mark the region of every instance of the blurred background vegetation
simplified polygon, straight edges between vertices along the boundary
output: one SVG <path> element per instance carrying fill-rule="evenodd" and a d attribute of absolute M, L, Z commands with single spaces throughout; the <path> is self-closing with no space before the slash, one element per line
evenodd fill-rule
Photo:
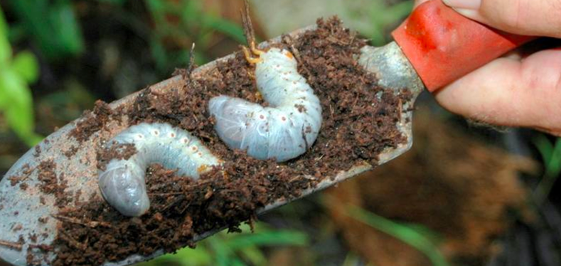
<path fill-rule="evenodd" d="M 514 130 L 502 133 L 474 127 L 438 108 L 426 95 L 421 101 L 433 119 L 452 126 L 434 126 L 414 134 L 417 142 L 410 158 L 397 161 L 391 172 L 376 172 L 348 183 L 347 187 L 305 199 L 264 216 L 252 235 L 246 227 L 243 234 L 220 234 L 200 243 L 196 249 L 185 249 L 142 265 L 437 265 L 560 265 L 561 217 L 559 213 L 559 187 L 555 182 L 561 171 L 561 140 L 529 130 Z M 245 43 L 239 15 L 243 0 L 0 0 L 0 178 L 24 152 L 58 128 L 77 118 L 98 99 L 110 102 L 169 77 L 174 69 L 187 66 L 191 44 L 196 43 L 195 58 L 198 65 L 228 54 Z M 374 45 L 383 45 L 389 41 L 389 33 L 411 10 L 413 1 L 395 0 L 285 0 L 267 1 L 251 0 L 251 4 L 257 36 L 262 40 L 314 23 L 316 18 L 338 15 L 349 28 L 356 30 Z M 352 185 L 372 184 L 373 176 L 385 176 L 401 182 L 407 193 L 392 199 L 370 197 L 368 191 L 355 191 Z M 449 143 L 423 136 L 438 127 L 445 135 L 459 128 L 465 135 L 455 135 Z M 543 170 L 542 175 L 528 160 L 504 165 L 512 159 L 512 154 L 535 158 Z M 401 187 L 391 187 L 388 180 L 376 185 L 389 190 L 376 193 L 392 194 Z M 431 162 L 422 159 L 436 147 L 444 149 Z M 424 212 L 398 213 L 399 206 L 411 206 Z M 397 202 L 392 210 L 375 203 Z M 534 173 L 534 177 L 518 175 L 519 170 Z M 443 204 L 452 194 L 456 195 L 451 205 Z M 460 151 L 453 156 L 447 146 Z M 495 146 L 512 152 L 506 155 Z M 432 119 L 424 119 L 419 129 Z M 410 180 L 423 180 L 418 185 Z M 523 255 L 523 259 L 511 259 Z"/>

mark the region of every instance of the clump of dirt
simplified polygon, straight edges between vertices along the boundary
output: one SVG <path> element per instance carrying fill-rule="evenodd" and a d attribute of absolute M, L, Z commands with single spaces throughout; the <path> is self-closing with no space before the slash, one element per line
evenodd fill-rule
<path fill-rule="evenodd" d="M 55 172 L 56 164 L 51 160 L 41 162 L 38 168 L 39 173 L 38 174 L 38 180 L 42 183 L 40 183 L 39 187 L 42 192 L 46 194 L 53 194 L 57 190 L 58 184 L 58 180 Z"/>
<path fill-rule="evenodd" d="M 72 196 L 66 192 L 67 182 L 64 177 L 63 173 L 58 176 L 55 171 L 56 167 L 56 163 L 52 160 L 45 160 L 40 163 L 37 168 L 38 173 L 37 175 L 39 182 L 40 180 L 39 187 L 40 191 L 46 194 L 53 194 L 56 200 L 54 205 L 60 208 L 65 206 L 72 201 Z"/>
<path fill-rule="evenodd" d="M 25 181 L 33 171 L 33 169 L 28 165 L 30 164 L 25 164 L 22 168 L 22 170 L 21 175 L 15 175 L 7 178 L 11 181 L 10 182 L 11 186 L 15 186 L 19 184 L 19 186 L 21 190 L 25 190 L 27 189 L 29 185 L 22 181 Z"/>
<path fill-rule="evenodd" d="M 353 218 L 347 213 L 349 205 L 357 206 L 382 216 L 402 222 L 423 225 L 439 234 L 444 240 L 438 246 L 446 258 L 462 265 L 484 265 L 487 260 L 499 250 L 495 240 L 514 223 L 514 218 L 508 214 L 517 213 L 523 217 L 529 217 L 526 205 L 526 192 L 518 178 L 519 171 L 536 172 L 537 165 L 528 159 L 514 157 L 498 149 L 480 142 L 460 131 L 437 120 L 432 116 L 417 110 L 413 128 L 415 144 L 411 151 L 377 169 L 358 178 L 343 183 L 337 188 L 328 190 L 328 195 L 334 199 L 328 205 L 333 219 L 352 249 L 357 251 L 375 265 L 430 265 L 431 263 L 422 253 L 404 243 Z"/>
<path fill-rule="evenodd" d="M 207 110 L 208 102 L 212 97 L 223 94 L 260 102 L 254 82 L 250 75 L 252 68 L 239 51 L 234 58 L 217 66 L 218 71 L 200 78 L 191 78 L 190 71 L 180 71 L 186 80 L 185 87 L 167 90 L 164 95 L 148 89 L 141 93 L 130 110 L 124 110 L 132 124 L 144 122 L 166 122 L 189 131 L 200 139 L 226 163 L 219 169 L 214 169 L 195 180 L 178 176 L 172 171 L 155 164 L 150 167 L 146 178 L 151 207 L 148 213 L 138 218 L 123 217 L 104 202 L 93 200 L 83 205 L 61 210 L 59 219 L 61 226 L 55 242 L 57 257 L 53 265 L 97 265 L 107 261 L 122 260 L 133 254 L 149 255 L 161 248 L 168 253 L 186 245 L 194 246 L 193 237 L 202 233 L 227 227 L 231 231 L 238 231 L 240 222 L 254 220 L 257 209 L 280 199 L 292 199 L 298 197 L 302 190 L 313 186 L 324 178 L 332 177 L 341 171 L 348 170 L 358 162 L 365 161 L 375 164 L 382 149 L 395 146 L 406 141 L 395 125 L 400 119 L 401 103 L 409 99 L 409 94 L 396 95 L 377 86 L 376 78 L 360 67 L 354 58 L 365 44 L 356 34 L 343 27 L 338 19 L 318 20 L 316 28 L 293 40 L 286 40 L 282 45 L 290 49 L 297 58 L 300 72 L 307 80 L 320 100 L 323 108 L 323 124 L 315 144 L 302 156 L 281 165 L 273 160 L 262 161 L 251 158 L 242 151 L 231 151 L 217 136 Z M 96 118 L 79 126 L 74 135 L 78 139 L 86 139 L 97 130 L 101 129 L 111 116 L 102 105 L 95 114 L 87 114 Z"/>
<path fill-rule="evenodd" d="M 136 154 L 137 150 L 134 144 L 115 144 L 111 145 L 110 144 L 110 148 L 102 149 L 97 152 L 98 168 L 103 171 L 106 169 L 106 165 L 113 159 L 120 160 L 128 160 L 132 156 Z"/>
<path fill-rule="evenodd" d="M 108 104 L 102 101 L 98 100 L 95 104 L 93 111 L 85 111 L 82 117 L 83 117 L 72 130 L 68 134 L 69 137 L 73 137 L 78 141 L 82 142 L 88 139 L 93 134 L 99 131 L 109 120 L 115 112 L 110 108 Z"/>

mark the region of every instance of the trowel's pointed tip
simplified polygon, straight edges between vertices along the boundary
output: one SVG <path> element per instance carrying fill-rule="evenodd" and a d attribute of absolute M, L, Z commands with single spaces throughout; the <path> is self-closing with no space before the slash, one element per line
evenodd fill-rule
<path fill-rule="evenodd" d="M 9 248 L 0 247 L 0 266 L 9 265 L 27 265 L 26 259 L 21 252 L 16 252 L 13 250 L 7 249 Z"/>
<path fill-rule="evenodd" d="M 107 130 L 100 130 L 79 141 L 71 134 L 81 120 L 71 123 L 56 131 L 35 147 L 30 150 L 15 163 L 0 182 L 0 258 L 13 265 L 50 265 L 56 257 L 52 244 L 57 236 L 59 222 L 56 218 L 59 212 L 59 208 L 69 208 L 76 207 L 78 202 L 87 202 L 94 198 L 102 199 L 99 191 L 96 147 L 100 142 L 126 127 L 126 117 L 121 117 L 107 126 Z M 176 86 L 181 87 L 183 80 L 180 75 L 152 86 L 152 89 L 165 89 L 169 86 Z M 112 104 L 111 108 L 123 107 L 128 104 L 132 104 L 137 94 L 133 94 Z M 126 265 L 130 262 L 145 260 L 147 258 L 136 258 L 109 265 Z"/>

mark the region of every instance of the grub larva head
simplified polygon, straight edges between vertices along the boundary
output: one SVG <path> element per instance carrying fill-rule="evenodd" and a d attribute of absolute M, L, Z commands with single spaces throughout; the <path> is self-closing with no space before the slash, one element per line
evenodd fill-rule
<path fill-rule="evenodd" d="M 112 163 L 108 164 L 107 170 L 101 173 L 99 179 L 99 186 L 103 196 L 107 202 L 123 215 L 128 216 L 140 216 L 146 212 L 150 207 L 149 199 L 146 190 L 144 175 L 144 169 L 140 169 L 138 166 L 126 163 L 113 164 L 113 160 Z"/>

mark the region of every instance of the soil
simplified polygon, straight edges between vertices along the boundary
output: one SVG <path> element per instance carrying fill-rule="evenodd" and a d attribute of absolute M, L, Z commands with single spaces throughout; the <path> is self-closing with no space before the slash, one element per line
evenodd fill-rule
<path fill-rule="evenodd" d="M 93 111 L 85 111 L 82 117 L 84 118 L 79 121 L 73 130 L 69 133 L 69 137 L 73 137 L 77 140 L 82 142 L 88 139 L 91 135 L 100 130 L 108 121 L 111 118 L 118 117 L 113 115 L 117 113 L 112 110 L 107 103 L 102 101 L 98 100 L 95 104 Z"/>
<path fill-rule="evenodd" d="M 456 265 L 483 265 L 501 249 L 496 242 L 514 223 L 516 217 L 529 221 L 532 217 L 527 204 L 527 193 L 519 177 L 520 172 L 537 172 L 537 164 L 530 160 L 513 156 L 459 131 L 457 125 L 453 127 L 436 120 L 433 115 L 417 110 L 414 122 L 414 136 L 415 144 L 411 151 L 379 168 L 362 176 L 343 183 L 337 188 L 326 191 L 332 200 L 328 206 L 333 220 L 342 233 L 349 246 L 373 264 L 381 266 L 394 265 L 430 265 L 431 263 L 422 253 L 397 239 L 357 220 L 346 213 L 350 204 L 399 222 L 424 225 L 442 238 L 438 245 L 444 256 Z"/>
<path fill-rule="evenodd" d="M 244 221 L 253 223 L 257 209 L 280 199 L 292 199 L 298 197 L 303 189 L 312 187 L 324 178 L 335 176 L 338 172 L 347 170 L 362 160 L 376 165 L 380 151 L 406 141 L 395 125 L 400 118 L 401 104 L 411 97 L 405 93 L 396 95 L 377 86 L 376 78 L 360 67 L 354 58 L 366 42 L 341 25 L 337 17 L 325 21 L 319 18 L 316 30 L 309 31 L 297 39 L 285 39 L 282 46 L 289 48 L 298 60 L 300 73 L 305 77 L 321 101 L 323 112 L 323 124 L 315 144 L 302 156 L 286 163 L 277 163 L 273 160 L 261 161 L 247 156 L 244 151 L 231 151 L 223 144 L 213 130 L 213 119 L 209 119 L 207 104 L 211 97 L 223 94 L 260 102 L 254 82 L 249 73 L 253 70 L 239 51 L 234 59 L 218 65 L 219 75 L 192 80 L 189 70 L 178 71 L 186 80 L 186 87 L 172 89 L 163 94 L 157 94 L 148 89 L 141 93 L 130 110 L 110 110 L 105 103 L 96 103 L 96 109 L 77 125 L 72 135 L 78 140 L 85 140 L 111 120 L 125 113 L 133 124 L 144 122 L 166 122 L 189 131 L 200 138 L 214 153 L 225 161 L 221 169 L 214 169 L 196 180 L 176 175 L 174 170 L 164 169 L 161 165 L 153 164 L 147 171 L 147 186 L 151 204 L 150 212 L 138 218 L 126 218 L 102 201 L 96 200 L 61 209 L 56 217 L 60 222 L 58 236 L 54 243 L 57 257 L 52 265 L 98 265 L 104 262 L 122 260 L 133 254 L 149 255 L 161 249 L 169 253 L 187 245 L 194 246 L 193 236 L 205 232 L 226 227 L 232 232 L 239 231 L 238 225 Z M 113 155 L 100 150 L 97 157 L 101 162 Z M 119 156 L 127 156 L 128 152 L 118 151 Z"/>
<path fill-rule="evenodd" d="M 72 195 L 71 195 L 65 191 L 67 187 L 67 182 L 64 177 L 64 173 L 61 173 L 58 177 L 55 170 L 56 168 L 56 163 L 52 160 L 47 160 L 40 163 L 37 168 L 38 174 L 38 180 L 41 182 L 38 184 L 40 191 L 46 194 L 51 194 L 55 195 L 56 200 L 54 205 L 60 208 L 65 206 L 72 201 Z"/>

